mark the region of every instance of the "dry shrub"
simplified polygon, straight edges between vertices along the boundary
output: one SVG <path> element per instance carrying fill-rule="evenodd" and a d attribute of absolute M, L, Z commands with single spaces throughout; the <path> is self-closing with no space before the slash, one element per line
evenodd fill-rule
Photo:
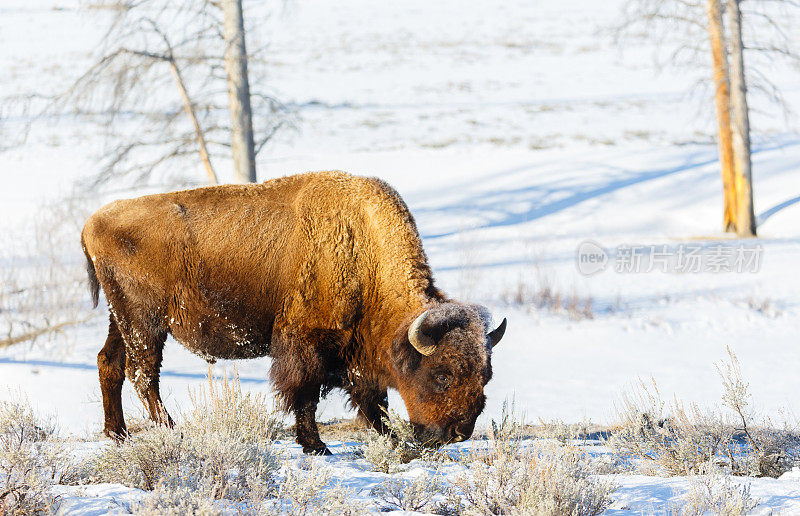
<path fill-rule="evenodd" d="M 191 397 L 193 407 L 182 428 L 173 429 L 156 426 L 130 437 L 121 445 L 110 444 L 94 460 L 95 478 L 101 482 L 114 482 L 151 491 L 160 485 L 163 490 L 191 489 L 207 497 L 240 500 L 250 497 L 253 490 L 268 490 L 274 488 L 273 475 L 279 464 L 279 457 L 272 445 L 275 434 L 280 426 L 271 412 L 257 413 L 265 408 L 262 397 L 243 394 L 237 378 L 232 379 L 224 378 L 216 381 L 210 378 L 208 390 L 202 389 Z"/>
<path fill-rule="evenodd" d="M 372 489 L 371 494 L 379 499 L 379 505 L 382 511 L 391 511 L 398 510 L 403 511 L 426 512 L 433 507 L 434 497 L 444 491 L 444 486 L 437 480 L 435 475 L 423 473 L 410 480 L 399 478 L 391 478 Z"/>
<path fill-rule="evenodd" d="M 400 470 L 402 463 L 395 451 L 394 445 L 390 437 L 385 435 L 381 435 L 371 432 L 365 435 L 364 443 L 361 449 L 361 453 L 366 460 L 371 464 L 374 471 L 385 473 L 393 473 Z"/>
<path fill-rule="evenodd" d="M 209 368 L 207 387 L 190 392 L 191 410 L 186 416 L 184 426 L 186 430 L 203 434 L 208 433 L 221 433 L 227 435 L 235 435 L 240 440 L 257 443 L 271 443 L 284 432 L 282 419 L 277 416 L 276 409 L 264 393 L 242 391 L 241 383 L 235 367 L 232 375 L 214 379 Z"/>
<path fill-rule="evenodd" d="M 180 474 L 181 464 L 184 460 L 182 437 L 179 432 L 169 428 L 154 426 L 130 437 L 121 445 L 108 444 L 92 461 L 93 470 L 92 481 L 98 483 L 109 482 L 152 491 L 162 478 Z"/>
<path fill-rule="evenodd" d="M 737 462 L 734 454 L 729 453 L 730 468 L 734 474 L 745 474 L 753 476 L 764 476 L 776 478 L 800 464 L 800 433 L 785 421 L 782 429 L 776 428 L 770 420 L 757 422 L 750 407 L 751 396 L 748 383 L 744 380 L 738 358 L 728 346 L 729 359 L 727 363 L 717 365 L 717 369 L 723 384 L 724 392 L 722 397 L 723 405 L 733 412 L 736 431 L 743 433 L 747 444 L 745 457 Z"/>
<path fill-rule="evenodd" d="M 647 473 L 665 473 L 669 475 L 687 475 L 699 472 L 699 468 L 713 459 L 724 444 L 728 434 L 724 428 L 713 426 L 714 416 L 706 417 L 694 404 L 688 411 L 676 402 L 671 406 L 673 415 L 668 418 L 665 411 L 666 404 L 662 399 L 655 380 L 649 385 L 640 379 L 638 385 L 629 392 L 623 393 L 621 401 L 617 406 L 619 422 L 612 430 L 608 443 L 617 454 L 644 461 Z"/>
<path fill-rule="evenodd" d="M 609 482 L 595 478 L 592 474 L 593 469 L 585 455 L 575 447 L 555 444 L 536 443 L 527 450 L 516 453 L 504 452 L 502 447 L 484 454 L 475 455 L 467 461 L 469 471 L 456 479 L 456 489 L 466 502 L 463 509 L 466 514 L 508 514 L 512 513 L 531 514 L 592 515 L 601 514 L 611 502 L 609 496 L 616 488 Z"/>
<path fill-rule="evenodd" d="M 784 312 L 772 300 L 768 298 L 757 299 L 753 297 L 749 297 L 746 301 L 748 308 L 769 318 L 776 318 L 782 316 Z"/>
<path fill-rule="evenodd" d="M 63 445 L 56 440 L 54 422 L 36 415 L 26 400 L 0 402 L 0 514 L 12 515 L 40 513 L 55 510 L 58 501 L 47 493 L 54 484 L 77 482 L 80 473 Z"/>
<path fill-rule="evenodd" d="M 463 505 L 457 508 L 467 514 L 533 514 L 594 515 L 602 513 L 610 503 L 609 496 L 615 488 L 612 483 L 593 477 L 593 468 L 586 455 L 575 447 L 549 443 L 533 443 L 528 447 L 523 447 L 517 431 L 521 426 L 504 404 L 503 418 L 499 424 L 492 420 L 492 436 L 489 448 L 475 451 L 461 460 L 469 470 L 455 479 L 455 491 L 463 500 Z"/>
<path fill-rule="evenodd" d="M 405 420 L 394 411 L 390 410 L 388 415 L 383 419 L 390 435 L 381 435 L 374 432 L 368 432 L 365 436 L 365 442 L 361 451 L 365 459 L 373 465 L 375 470 L 384 473 L 392 473 L 402 470 L 404 465 L 415 459 L 422 458 L 434 458 L 435 451 L 415 438 L 412 424 Z"/>
<path fill-rule="evenodd" d="M 301 516 L 321 514 L 328 515 L 352 516 L 367 513 L 366 508 L 361 504 L 353 500 L 354 492 L 332 481 L 332 473 L 329 467 L 319 461 L 309 460 L 306 467 L 293 467 L 291 463 L 286 464 L 286 475 L 278 489 L 276 506 L 272 512 L 278 512 L 292 516 Z"/>
<path fill-rule="evenodd" d="M 800 434 L 786 423 L 782 429 L 775 428 L 769 420 L 757 422 L 750 408 L 749 385 L 743 380 L 738 359 L 729 349 L 729 363 L 718 366 L 724 389 L 723 405 L 731 411 L 733 418 L 718 409 L 702 411 L 695 403 L 687 407 L 676 399 L 668 405 L 662 400 L 655 381 L 649 385 L 640 380 L 638 386 L 628 393 L 624 393 L 621 402 L 617 407 L 619 422 L 612 430 L 608 443 L 617 454 L 637 460 L 645 473 L 676 475 L 700 474 L 707 464 L 714 464 L 730 474 L 777 477 L 800 463 Z"/>
<path fill-rule="evenodd" d="M 700 516 L 708 513 L 722 516 L 743 516 L 751 511 L 758 505 L 758 501 L 751 498 L 749 485 L 736 486 L 728 476 L 717 472 L 704 475 L 692 476 L 690 488 L 682 500 L 683 504 L 677 511 L 681 516 Z"/>
<path fill-rule="evenodd" d="M 503 293 L 501 299 L 505 304 L 514 306 L 527 307 L 531 310 L 548 310 L 555 313 L 567 315 L 571 319 L 576 321 L 594 318 L 594 302 L 592 296 L 580 296 L 574 286 L 567 294 L 557 288 L 550 275 L 544 273 L 542 269 L 536 266 L 537 274 L 535 280 L 520 276 L 516 285 Z"/>
<path fill-rule="evenodd" d="M 201 491 L 197 491 L 187 486 L 170 487 L 160 483 L 151 495 L 142 502 L 131 507 L 131 514 L 135 516 L 216 516 L 224 513 L 214 505 L 214 500 Z"/>
<path fill-rule="evenodd" d="M 738 472 L 752 476 L 778 478 L 785 473 L 800 465 L 800 435 L 797 429 L 784 422 L 782 428 L 777 428 L 772 425 L 771 421 L 767 420 L 764 425 L 754 428 L 751 433 L 758 448 L 751 448 L 744 459 L 740 459 Z"/>
<path fill-rule="evenodd" d="M 554 439 L 566 445 L 569 441 L 576 440 L 587 440 L 591 432 L 592 424 L 591 420 L 585 419 L 578 423 L 569 424 L 559 419 L 545 420 L 540 418 L 540 423 L 538 427 L 534 429 L 534 435 L 539 438 L 545 438 Z"/>

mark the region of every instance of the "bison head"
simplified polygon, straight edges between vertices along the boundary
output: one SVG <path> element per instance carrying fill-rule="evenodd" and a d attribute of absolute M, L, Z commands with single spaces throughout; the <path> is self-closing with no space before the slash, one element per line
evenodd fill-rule
<path fill-rule="evenodd" d="M 418 439 L 433 446 L 465 440 L 471 436 L 477 418 L 485 406 L 484 387 L 492 377 L 491 360 L 492 349 L 503 336 L 506 326 L 505 318 L 496 329 L 490 330 L 491 318 L 484 307 L 451 302 L 437 305 L 417 316 L 392 344 L 398 389 L 405 402 L 408 413 Z"/>

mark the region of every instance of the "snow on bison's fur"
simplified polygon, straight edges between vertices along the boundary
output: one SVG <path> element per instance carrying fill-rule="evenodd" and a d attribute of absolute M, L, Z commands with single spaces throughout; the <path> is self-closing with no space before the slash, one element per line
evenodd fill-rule
<path fill-rule="evenodd" d="M 216 358 L 233 359 L 272 356 L 271 379 L 285 409 L 295 413 L 297 441 L 306 453 L 329 453 L 318 432 L 314 414 L 320 397 L 334 387 L 344 389 L 361 417 L 378 431 L 386 432 L 381 419 L 387 407 L 387 387 L 399 390 L 418 438 L 434 445 L 468 438 L 485 403 L 484 386 L 491 379 L 491 350 L 504 334 L 506 321 L 493 331 L 487 309 L 451 300 L 436 288 L 412 214 L 396 191 L 380 180 L 353 176 L 340 172 L 319 172 L 286 177 L 259 184 L 216 186 L 116 201 L 98 210 L 87 222 L 81 234 L 95 303 L 102 286 L 111 312 L 107 341 L 97 357 L 105 418 L 105 434 L 119 440 L 126 436 L 120 392 L 126 376 L 133 384 L 154 421 L 173 424 L 159 397 L 159 374 L 164 343 L 168 333 L 187 348 L 212 362 Z"/>

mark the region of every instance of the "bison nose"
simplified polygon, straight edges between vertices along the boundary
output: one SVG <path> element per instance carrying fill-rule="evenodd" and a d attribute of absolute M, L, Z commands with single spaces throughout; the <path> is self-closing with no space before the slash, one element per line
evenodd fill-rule
<path fill-rule="evenodd" d="M 457 436 L 459 436 L 461 441 L 468 439 L 472 434 L 474 430 L 475 421 L 471 421 L 473 422 L 463 423 L 457 427 L 455 432 Z"/>
<path fill-rule="evenodd" d="M 471 436 L 474 429 L 474 422 L 469 423 L 464 423 L 453 425 L 449 430 L 449 442 L 461 442 L 467 440 Z"/>

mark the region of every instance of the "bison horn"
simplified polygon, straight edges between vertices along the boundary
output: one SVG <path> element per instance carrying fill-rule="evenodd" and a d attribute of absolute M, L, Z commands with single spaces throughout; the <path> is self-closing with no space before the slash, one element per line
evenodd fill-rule
<path fill-rule="evenodd" d="M 425 320 L 430 310 L 427 310 L 417 317 L 409 327 L 408 332 L 408 338 L 413 347 L 420 353 L 425 356 L 429 356 L 435 351 L 436 347 L 433 339 L 422 332 L 421 327 Z"/>
<path fill-rule="evenodd" d="M 500 325 L 495 329 L 488 334 L 492 349 L 496 345 L 502 338 L 505 332 L 506 328 L 507 322 L 506 318 L 504 318 Z"/>

